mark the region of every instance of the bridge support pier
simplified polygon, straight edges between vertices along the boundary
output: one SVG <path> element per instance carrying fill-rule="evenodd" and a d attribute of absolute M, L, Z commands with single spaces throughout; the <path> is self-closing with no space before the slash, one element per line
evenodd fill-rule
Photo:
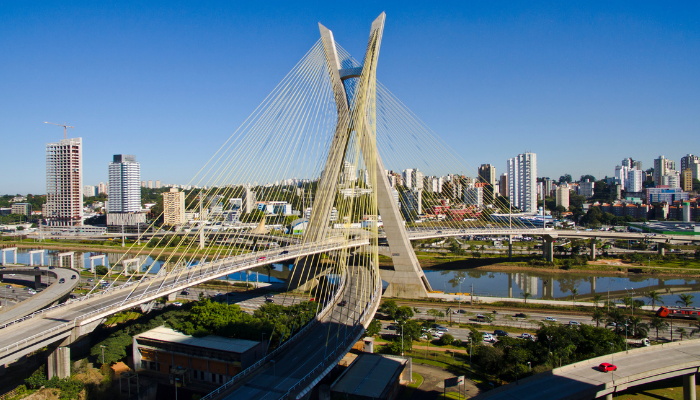
<path fill-rule="evenodd" d="M 605 396 L 605 400 L 613 400 L 613 393 L 610 393 Z"/>
<path fill-rule="evenodd" d="M 35 289 L 39 289 L 41 286 L 41 275 L 35 275 L 34 286 Z"/>
<path fill-rule="evenodd" d="M 48 356 L 48 366 L 47 370 L 48 380 L 56 376 L 60 379 L 68 378 L 70 375 L 70 347 L 58 347 Z"/>
<path fill-rule="evenodd" d="M 29 251 L 29 266 L 33 266 L 34 264 L 34 257 L 35 253 L 40 255 L 40 259 L 41 261 L 39 265 L 44 265 L 44 250 L 31 250 L 33 251 Z"/>
<path fill-rule="evenodd" d="M 590 256 L 591 260 L 595 260 L 596 258 L 596 246 L 597 238 L 593 238 L 591 239 L 590 248 Z"/>
<path fill-rule="evenodd" d="M 513 297 L 512 290 L 512 274 L 509 273 L 508 276 L 508 297 L 511 298 Z"/>
<path fill-rule="evenodd" d="M 662 245 L 662 243 L 660 243 L 656 246 L 658 246 L 658 254 L 661 256 L 665 256 L 665 249 Z"/>
<path fill-rule="evenodd" d="M 696 380 L 695 373 L 691 374 L 683 377 L 683 396 L 684 400 L 696 400 Z"/>
<path fill-rule="evenodd" d="M 512 260 L 513 252 L 513 235 L 509 235 L 508 252 L 509 260 Z"/>
<path fill-rule="evenodd" d="M 11 252 L 13 255 L 13 263 L 16 264 L 17 262 L 17 247 L 12 247 L 14 248 L 10 248 L 0 249 L 2 253 L 2 264 L 5 265 L 6 263 L 6 252 Z"/>
<path fill-rule="evenodd" d="M 554 246 L 553 246 L 556 236 L 549 235 L 545 235 L 544 238 L 544 243 L 543 250 L 545 261 L 549 262 L 553 262 L 554 260 Z"/>

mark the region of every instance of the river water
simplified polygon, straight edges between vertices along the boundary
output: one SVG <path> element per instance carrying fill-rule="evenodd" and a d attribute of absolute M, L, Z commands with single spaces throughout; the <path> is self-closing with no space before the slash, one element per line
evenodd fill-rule
<path fill-rule="evenodd" d="M 431 269 L 424 272 L 433 289 L 451 293 L 471 293 L 475 296 L 487 296 L 521 298 L 524 292 L 530 293 L 530 298 L 543 299 L 571 299 L 572 290 L 577 290 L 576 299 L 581 300 L 590 299 L 593 294 L 600 294 L 604 301 L 608 296 L 612 299 L 630 296 L 641 298 L 650 290 L 658 291 L 666 305 L 675 305 L 678 298 L 678 293 L 693 294 L 696 298 L 700 307 L 700 279 L 668 278 L 638 274 L 614 275 L 593 275 L 585 273 L 555 273 L 535 271 L 519 272 L 506 272 L 482 270 L 443 270 Z M 258 268 L 248 271 L 247 281 L 282 283 L 294 266 L 288 265 L 274 264 L 269 278 L 265 270 Z M 110 266 L 120 261 L 124 253 L 107 253 L 75 252 L 73 267 L 79 270 L 90 268 L 90 256 L 106 254 L 106 266 Z M 147 256 L 139 256 L 143 272 L 152 264 L 151 273 L 157 273 L 164 262 Z M 58 266 L 58 250 L 44 250 L 45 264 Z M 29 264 L 29 249 L 19 249 L 16 263 Z M 239 272 L 222 278 L 237 281 L 246 281 L 246 272 Z M 35 254 L 34 263 L 39 264 L 39 255 Z M 103 264 L 102 260 L 94 260 L 95 265 Z M 8 262 L 13 259 L 9 253 L 6 255 Z M 68 263 L 68 258 L 64 256 L 64 262 Z"/>

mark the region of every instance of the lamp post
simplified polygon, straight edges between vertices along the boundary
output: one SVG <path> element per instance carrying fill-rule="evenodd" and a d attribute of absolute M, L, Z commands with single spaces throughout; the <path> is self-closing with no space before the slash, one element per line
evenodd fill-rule
<path fill-rule="evenodd" d="M 403 343 L 403 323 L 401 323 L 401 354 L 402 358 L 404 356 Z"/>
<path fill-rule="evenodd" d="M 614 346 L 612 342 L 610 342 L 611 347 L 612 359 L 612 363 L 614 366 Z M 612 372 L 612 380 L 614 383 L 614 369 Z"/>
<path fill-rule="evenodd" d="M 101 349 L 102 361 L 103 366 L 105 362 L 104 359 L 104 350 L 106 346 L 102 345 L 100 345 Z"/>

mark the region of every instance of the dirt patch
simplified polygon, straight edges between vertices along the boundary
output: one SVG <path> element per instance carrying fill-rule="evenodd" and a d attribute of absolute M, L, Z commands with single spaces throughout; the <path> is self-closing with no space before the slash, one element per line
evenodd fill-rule
<path fill-rule="evenodd" d="M 45 388 L 39 390 L 24 398 L 24 400 L 58 400 L 59 398 L 60 390 L 51 388 Z"/>

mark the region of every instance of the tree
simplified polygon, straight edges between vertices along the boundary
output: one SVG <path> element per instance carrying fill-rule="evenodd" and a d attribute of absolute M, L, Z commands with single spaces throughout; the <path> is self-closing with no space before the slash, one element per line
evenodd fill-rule
<path fill-rule="evenodd" d="M 594 176 L 589 174 L 587 174 L 581 176 L 579 182 L 585 182 L 586 178 L 587 179 L 591 182 L 595 182 L 596 180 Z"/>
<path fill-rule="evenodd" d="M 679 300 L 675 302 L 677 303 L 675 304 L 680 304 L 686 307 L 689 307 L 693 302 L 694 296 L 690 294 L 680 294 L 679 296 Z"/>
<path fill-rule="evenodd" d="M 413 317 L 414 313 L 412 308 L 408 306 L 400 306 L 402 307 L 398 307 L 395 313 L 395 320 L 401 322 L 406 321 Z"/>
<path fill-rule="evenodd" d="M 680 335 L 681 339 L 682 342 L 683 338 L 684 337 L 688 338 L 689 336 L 689 335 L 685 328 L 681 327 L 680 327 L 676 329 L 676 332 Z"/>
<path fill-rule="evenodd" d="M 94 267 L 97 275 L 105 275 L 109 272 L 108 268 L 102 265 L 98 265 Z"/>
<path fill-rule="evenodd" d="M 453 336 L 450 334 L 444 334 L 440 339 L 440 341 L 439 341 L 441 345 L 451 345 L 454 341 L 455 340 Z"/>
<path fill-rule="evenodd" d="M 524 303 L 527 304 L 527 299 L 532 296 L 531 293 L 527 292 L 523 292 L 522 295 L 522 296 L 524 299 Z"/>
<path fill-rule="evenodd" d="M 469 337 L 470 337 L 471 342 L 472 342 L 477 345 L 481 344 L 483 341 L 483 332 L 480 331 L 475 329 L 470 329 Z"/>
<path fill-rule="evenodd" d="M 650 321 L 650 326 L 656 330 L 656 341 L 658 341 L 659 337 L 659 330 L 661 329 L 665 329 L 670 325 L 665 320 L 660 317 L 656 316 L 653 316 Z"/>
<path fill-rule="evenodd" d="M 575 302 L 576 296 L 578 293 L 578 289 L 576 288 L 572 288 L 570 291 L 572 296 L 573 306 L 575 306 Z"/>
<path fill-rule="evenodd" d="M 378 334 L 381 330 L 382 326 L 381 325 L 381 321 L 375 318 L 372 321 L 369 325 L 366 331 L 366 335 L 369 336 L 374 336 Z"/>
<path fill-rule="evenodd" d="M 596 308 L 598 307 L 600 302 L 602 299 L 602 295 L 600 294 L 594 294 L 593 296 L 593 300 Z"/>
<path fill-rule="evenodd" d="M 605 321 L 605 314 L 601 308 L 596 307 L 592 313 L 592 320 L 596 323 L 596 327 L 599 327 L 600 323 Z"/>
<path fill-rule="evenodd" d="M 271 281 L 271 271 L 274 270 L 273 266 L 270 264 L 266 264 L 268 265 L 263 266 L 263 269 L 267 272 L 268 278 L 268 283 L 272 282 Z"/>
<path fill-rule="evenodd" d="M 559 183 L 571 183 L 572 181 L 573 180 L 571 175 L 570 174 L 566 174 L 562 176 L 560 176 L 559 181 Z"/>
<path fill-rule="evenodd" d="M 391 320 L 395 320 L 398 307 L 395 301 L 393 300 L 385 300 L 379 309 L 379 311 L 387 315 Z"/>

